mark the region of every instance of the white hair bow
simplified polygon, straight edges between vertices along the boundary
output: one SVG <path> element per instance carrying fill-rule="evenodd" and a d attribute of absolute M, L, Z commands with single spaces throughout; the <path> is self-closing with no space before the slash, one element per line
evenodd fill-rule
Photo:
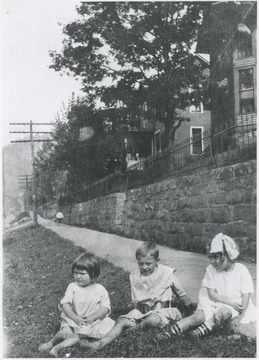
<path fill-rule="evenodd" d="M 218 233 L 213 239 L 210 246 L 210 253 L 224 252 L 224 247 L 230 259 L 233 260 L 237 258 L 239 254 L 238 246 L 232 238 L 222 233 Z"/>

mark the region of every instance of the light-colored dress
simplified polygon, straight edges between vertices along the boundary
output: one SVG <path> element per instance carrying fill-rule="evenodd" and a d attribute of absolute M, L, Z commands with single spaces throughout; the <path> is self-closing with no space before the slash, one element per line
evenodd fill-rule
<path fill-rule="evenodd" d="M 202 287 L 199 293 L 199 303 L 197 309 L 199 310 L 203 310 L 205 315 L 205 321 L 211 318 L 219 308 L 228 307 L 232 313 L 232 318 L 237 317 L 239 314 L 234 308 L 228 305 L 210 300 L 208 293 L 208 289 L 215 289 L 219 295 L 226 296 L 235 302 L 241 305 L 242 303 L 242 294 L 254 292 L 253 282 L 250 274 L 247 268 L 243 264 L 235 263 L 233 269 L 229 271 L 218 271 L 211 265 L 208 266 L 206 270 L 205 276 L 202 282 Z M 241 323 L 246 324 L 256 321 L 256 309 L 252 302 L 250 297 L 248 307 L 243 318 L 242 317 Z"/>
<path fill-rule="evenodd" d="M 60 305 L 68 303 L 71 304 L 73 311 L 78 315 L 82 317 L 86 317 L 93 314 L 101 308 L 99 307 L 106 307 L 110 311 L 110 302 L 108 293 L 105 288 L 101 285 L 97 283 L 84 287 L 81 287 L 75 282 L 70 283 L 66 291 L 65 295 L 61 301 Z M 115 322 L 107 315 L 104 319 L 100 320 L 95 320 L 92 324 L 82 325 L 80 328 L 74 321 L 67 317 L 65 313 L 61 310 L 61 327 L 68 326 L 72 327 L 75 333 L 83 335 L 94 338 L 100 338 L 107 334 L 111 329 Z"/>
<path fill-rule="evenodd" d="M 144 276 L 137 272 L 130 275 L 132 303 L 136 308 L 126 315 L 120 316 L 129 319 L 132 327 L 152 314 L 156 314 L 161 320 L 161 327 L 173 320 L 180 320 L 182 317 L 180 311 L 174 307 L 170 307 L 172 296 L 174 295 L 181 299 L 187 306 L 191 304 L 191 302 L 181 285 L 175 274 L 175 270 L 165 265 L 158 264 L 154 272 L 148 276 Z M 145 304 L 152 309 L 144 314 L 137 307 L 140 303 Z M 162 304 L 168 302 L 169 307 L 164 308 Z"/>
<path fill-rule="evenodd" d="M 59 219 L 60 220 L 64 218 L 64 216 L 62 212 L 58 212 L 56 215 L 56 219 Z"/>

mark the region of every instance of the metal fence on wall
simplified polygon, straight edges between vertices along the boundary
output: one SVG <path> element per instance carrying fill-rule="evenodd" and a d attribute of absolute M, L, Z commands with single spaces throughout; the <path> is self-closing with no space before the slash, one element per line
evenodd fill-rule
<path fill-rule="evenodd" d="M 135 188 L 153 183 L 168 178 L 191 174 L 198 174 L 209 169 L 242 162 L 256 158 L 256 116 L 243 115 L 237 118 L 237 123 L 232 126 L 215 133 L 208 131 L 195 138 L 190 138 L 185 141 L 168 148 L 160 152 L 153 156 L 141 161 L 127 169 L 125 173 L 115 173 L 89 185 L 85 190 L 83 194 L 80 194 L 81 201 L 86 201 L 100 196 Z"/>

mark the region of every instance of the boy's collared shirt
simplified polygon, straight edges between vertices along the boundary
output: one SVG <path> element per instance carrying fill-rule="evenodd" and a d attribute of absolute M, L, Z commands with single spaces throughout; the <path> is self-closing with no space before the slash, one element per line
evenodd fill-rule
<path fill-rule="evenodd" d="M 154 272 L 147 276 L 143 276 L 138 272 L 130 275 L 132 300 L 134 304 L 140 302 L 144 302 L 151 305 L 157 302 L 171 301 L 172 297 L 172 293 L 181 299 L 183 303 L 187 306 L 191 305 L 191 301 L 182 287 L 181 283 L 177 278 L 175 274 L 175 269 L 169 267 L 164 265 L 158 264 Z"/>

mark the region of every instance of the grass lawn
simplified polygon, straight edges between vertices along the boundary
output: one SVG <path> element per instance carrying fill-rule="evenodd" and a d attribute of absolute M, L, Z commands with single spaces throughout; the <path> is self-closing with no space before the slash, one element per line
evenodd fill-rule
<path fill-rule="evenodd" d="M 71 263 L 84 249 L 75 246 L 69 241 L 63 239 L 53 232 L 42 227 L 35 228 L 27 227 L 8 233 L 3 242 L 4 268 L 3 301 L 5 345 L 4 357 L 13 358 L 35 358 L 48 357 L 48 353 L 43 356 L 36 350 L 40 344 L 50 339 L 59 329 L 59 315 L 58 304 L 68 285 L 73 280 L 71 272 Z M 143 333 L 125 333 L 112 344 L 98 352 L 88 352 L 76 346 L 60 353 L 60 358 L 69 353 L 72 358 L 100 358 L 127 357 L 131 358 L 142 357 L 146 358 L 155 357 L 201 357 L 205 358 L 216 357 L 231 357 L 240 358 L 256 356 L 256 341 L 242 335 L 238 336 L 232 335 L 231 329 L 223 329 L 201 340 L 190 340 L 183 336 L 176 337 L 171 340 L 158 340 L 157 335 L 160 329 L 153 329 Z M 98 281 L 109 291 L 112 307 L 111 318 L 116 319 L 121 314 L 127 313 L 130 309 L 130 287 L 128 273 L 103 259 L 101 263 L 101 275 Z"/>

